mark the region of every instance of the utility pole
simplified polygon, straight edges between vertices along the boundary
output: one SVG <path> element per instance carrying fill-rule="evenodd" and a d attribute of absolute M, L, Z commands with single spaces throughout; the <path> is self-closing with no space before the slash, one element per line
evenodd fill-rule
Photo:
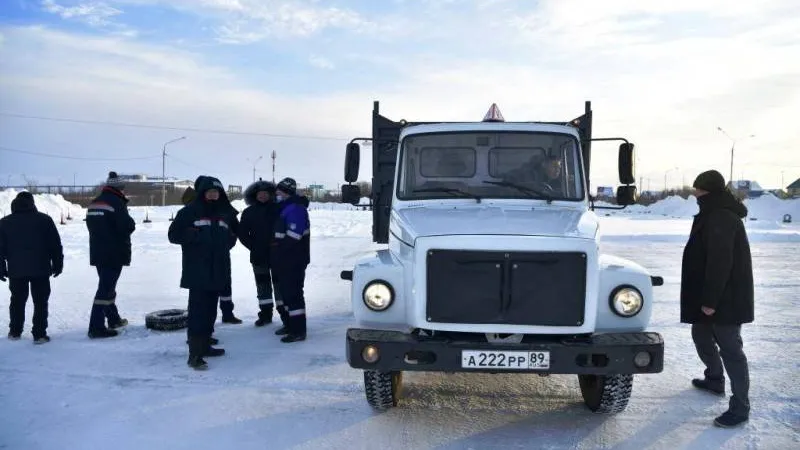
<path fill-rule="evenodd" d="M 274 149 L 271 154 L 272 164 L 272 182 L 274 185 L 275 181 L 275 176 L 276 156 L 276 152 Z"/>
<path fill-rule="evenodd" d="M 730 162 L 730 168 L 729 183 L 731 184 L 731 188 L 733 188 L 733 175 L 734 155 L 734 151 L 737 140 L 733 138 L 726 132 L 722 128 L 718 126 L 717 129 L 728 137 L 732 142 Z M 752 134 L 746 137 L 749 138 L 756 137 Z"/>
<path fill-rule="evenodd" d="M 166 192 L 166 183 L 165 168 L 166 146 L 171 143 L 182 140 L 187 138 L 184 136 L 179 138 L 167 142 L 162 145 L 162 206 L 165 206 Z"/>
<path fill-rule="evenodd" d="M 664 175 L 664 191 L 666 196 L 667 188 L 667 176 L 669 173 L 670 172 L 674 170 L 678 170 L 679 169 L 678 167 L 674 167 L 674 168 L 667 170 Z"/>

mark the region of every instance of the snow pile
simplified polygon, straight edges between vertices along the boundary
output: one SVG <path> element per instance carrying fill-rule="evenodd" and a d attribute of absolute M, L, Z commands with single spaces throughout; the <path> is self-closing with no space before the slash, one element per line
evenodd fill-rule
<path fill-rule="evenodd" d="M 609 210 L 597 210 L 598 214 L 605 215 L 615 215 L 619 214 L 634 215 L 649 215 L 674 218 L 692 218 L 699 210 L 697 200 L 693 195 L 685 199 L 679 196 L 671 196 L 647 206 L 639 205 L 633 205 L 619 211 Z M 770 194 L 766 194 L 760 197 L 744 199 L 744 203 L 748 210 L 747 220 L 781 222 L 785 214 L 790 214 L 794 223 L 800 219 L 800 199 L 782 200 Z M 595 202 L 595 206 L 615 206 L 604 202 Z"/>
<path fill-rule="evenodd" d="M 35 194 L 34 201 L 36 207 L 39 211 L 47 214 L 57 222 L 61 222 L 62 214 L 65 220 L 69 217 L 73 219 L 82 219 L 86 213 L 81 206 L 66 201 L 61 194 Z M 9 189 L 0 191 L 0 216 L 11 215 L 11 203 L 20 191 Z"/>
<path fill-rule="evenodd" d="M 748 218 L 754 218 L 758 220 L 781 222 L 785 214 L 791 215 L 793 223 L 800 221 L 800 199 L 782 200 L 769 193 L 758 198 L 745 201 L 748 211 Z"/>

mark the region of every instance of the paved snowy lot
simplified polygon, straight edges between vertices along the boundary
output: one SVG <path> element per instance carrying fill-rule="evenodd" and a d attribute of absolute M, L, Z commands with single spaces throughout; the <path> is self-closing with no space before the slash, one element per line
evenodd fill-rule
<path fill-rule="evenodd" d="M 711 420 L 726 407 L 728 401 L 693 390 L 689 379 L 702 373 L 686 326 L 678 323 L 678 296 L 681 253 L 689 219 L 641 220 L 607 217 L 603 226 L 610 231 L 603 250 L 636 260 L 666 280 L 657 291 L 654 326 L 667 340 L 664 373 L 637 377 L 628 411 L 613 417 L 593 415 L 583 406 L 575 376 L 406 374 L 403 406 L 383 414 L 373 413 L 364 400 L 360 372 L 349 368 L 344 359 L 344 331 L 351 323 L 348 284 L 338 278 L 339 272 L 376 247 L 369 238 L 369 213 L 348 211 L 313 211 L 312 261 L 306 288 L 309 316 L 309 339 L 303 343 L 283 344 L 272 333 L 276 327 L 253 328 L 257 307 L 247 254 L 239 244 L 234 251 L 234 301 L 243 325 L 217 325 L 216 335 L 228 353 L 220 358 L 209 358 L 209 371 L 196 373 L 186 366 L 185 332 L 159 333 L 144 328 L 144 315 L 153 310 L 186 306 L 187 293 L 177 287 L 180 270 L 180 248 L 167 243 L 168 212 L 151 212 L 152 224 L 137 223 L 133 266 L 124 270 L 118 289 L 120 312 L 132 322 L 119 338 L 92 342 L 85 335 L 97 275 L 88 265 L 87 234 L 79 217 L 60 229 L 66 252 L 65 273 L 53 282 L 49 332 L 54 341 L 44 346 L 32 346 L 29 333 L 32 306 L 29 302 L 24 339 L 16 342 L 6 340 L 8 313 L 0 313 L 0 449 L 320 449 L 324 448 L 407 449 L 700 449 L 787 449 L 800 447 L 800 227 L 754 226 L 752 242 L 757 285 L 756 323 L 745 327 L 743 335 L 751 366 L 752 417 L 750 423 L 737 431 L 712 428 Z M 0 305 L 8 305 L 7 286 L 3 284 Z"/>

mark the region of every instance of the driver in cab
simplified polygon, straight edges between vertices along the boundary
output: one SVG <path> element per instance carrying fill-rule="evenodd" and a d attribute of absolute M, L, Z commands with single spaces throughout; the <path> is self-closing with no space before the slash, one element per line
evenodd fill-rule
<path fill-rule="evenodd" d="M 527 163 L 518 168 L 507 173 L 505 179 L 509 181 L 521 183 L 532 182 L 536 182 L 541 183 L 546 193 L 556 196 L 562 196 L 562 161 L 556 156 L 551 155 L 546 157 L 537 165 L 534 157 Z"/>

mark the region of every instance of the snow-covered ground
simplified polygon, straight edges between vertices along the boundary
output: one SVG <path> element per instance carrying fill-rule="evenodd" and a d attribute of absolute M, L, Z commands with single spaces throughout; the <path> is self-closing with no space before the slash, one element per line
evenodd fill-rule
<path fill-rule="evenodd" d="M 118 338 L 92 342 L 85 335 L 97 276 L 88 264 L 87 236 L 81 208 L 69 207 L 72 220 L 59 227 L 65 248 L 65 272 L 52 282 L 49 333 L 54 341 L 42 346 L 32 346 L 29 335 L 32 306 L 29 302 L 23 341 L 0 340 L 0 449 L 321 449 L 325 448 L 404 449 L 622 449 L 743 448 L 779 449 L 800 448 L 800 242 L 800 202 L 760 206 L 764 199 L 748 204 L 759 220 L 746 221 L 752 243 L 756 283 L 756 323 L 744 327 L 743 335 L 751 369 L 752 421 L 742 429 L 724 430 L 711 427 L 711 420 L 725 409 L 728 401 L 693 390 L 689 381 L 703 369 L 695 354 L 688 327 L 678 322 L 678 300 L 681 252 L 691 223 L 691 202 L 673 199 L 645 208 L 623 212 L 603 212 L 603 250 L 637 261 L 666 280 L 656 291 L 653 329 L 666 337 L 666 357 L 664 373 L 637 377 L 628 411 L 612 417 L 592 414 L 583 406 L 575 376 L 561 376 L 406 373 L 403 406 L 382 414 L 374 413 L 364 400 L 361 373 L 345 364 L 343 334 L 352 321 L 348 283 L 339 279 L 339 272 L 379 247 L 370 241 L 371 213 L 340 205 L 312 204 L 312 260 L 306 284 L 309 336 L 308 341 L 283 345 L 273 333 L 277 325 L 253 328 L 257 310 L 252 274 L 244 247 L 234 247 L 233 293 L 236 313 L 245 324 L 215 326 L 226 356 L 208 359 L 210 370 L 196 373 L 186 366 L 185 332 L 155 332 L 144 328 L 144 315 L 154 310 L 186 306 L 187 292 L 179 289 L 180 249 L 165 239 L 170 216 L 177 208 L 131 209 L 138 227 L 133 237 L 133 265 L 124 270 L 117 290 L 119 311 L 132 322 Z M 58 219 L 68 205 L 56 196 L 36 196 L 37 205 Z M 7 211 L 12 194 L 0 192 L 0 215 Z M 794 215 L 794 224 L 778 222 L 785 212 Z M 8 315 L 1 313 L 0 330 L 7 330 Z M 7 305 L 7 288 L 3 287 L 0 304 Z M 153 223 L 141 223 L 146 214 Z"/>

